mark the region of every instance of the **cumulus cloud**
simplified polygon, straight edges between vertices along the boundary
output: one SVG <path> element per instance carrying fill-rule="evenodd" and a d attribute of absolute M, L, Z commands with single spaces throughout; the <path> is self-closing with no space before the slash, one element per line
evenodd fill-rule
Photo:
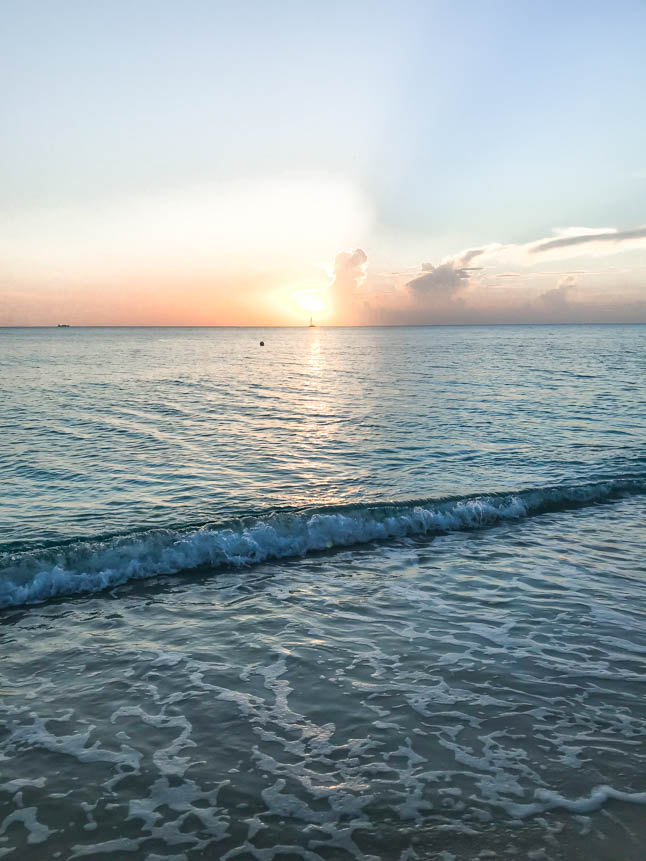
<path fill-rule="evenodd" d="M 334 275 L 329 288 L 329 293 L 335 314 L 343 322 L 353 322 L 357 312 L 358 298 L 357 291 L 366 280 L 367 255 L 360 247 L 351 252 L 340 252 L 336 257 L 334 265 Z"/>
<path fill-rule="evenodd" d="M 472 268 L 460 266 L 456 260 L 447 260 L 439 264 L 423 263 L 415 277 L 402 280 L 387 291 L 374 290 L 375 280 L 368 274 L 365 293 L 366 298 L 362 306 L 362 318 L 364 322 L 395 325 L 424 324 L 444 322 L 456 322 L 460 316 L 470 313 L 464 299 L 471 285 Z"/>
<path fill-rule="evenodd" d="M 336 284 L 341 285 L 349 285 L 355 288 L 361 284 L 365 277 L 365 268 L 368 259 L 366 254 L 362 249 L 358 248 L 353 252 L 340 252 L 336 257 L 334 267 L 335 276 L 332 287 Z"/>
<path fill-rule="evenodd" d="M 436 266 L 427 262 L 422 265 L 422 273 L 407 283 L 408 291 L 415 302 L 423 304 L 434 301 L 440 301 L 444 303 L 448 300 L 452 300 L 456 293 L 468 284 L 469 274 L 468 270 L 462 267 L 458 267 L 451 261 Z"/>
<path fill-rule="evenodd" d="M 539 296 L 538 303 L 543 309 L 562 313 L 571 310 L 571 302 L 575 289 L 578 285 L 578 280 L 575 275 L 569 274 L 559 279 L 556 288 L 547 291 Z"/>

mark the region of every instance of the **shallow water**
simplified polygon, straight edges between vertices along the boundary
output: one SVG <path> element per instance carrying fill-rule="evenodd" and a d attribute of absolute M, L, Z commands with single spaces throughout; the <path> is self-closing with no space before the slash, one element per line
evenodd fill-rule
<path fill-rule="evenodd" d="M 646 828 L 646 604 L 643 373 L 646 327 L 517 327 L 369 330 L 29 330 L 0 333 L 2 368 L 12 367 L 12 385 L 6 389 L 3 478 L 0 644 L 0 858 L 242 858 L 431 858 L 642 859 Z"/>

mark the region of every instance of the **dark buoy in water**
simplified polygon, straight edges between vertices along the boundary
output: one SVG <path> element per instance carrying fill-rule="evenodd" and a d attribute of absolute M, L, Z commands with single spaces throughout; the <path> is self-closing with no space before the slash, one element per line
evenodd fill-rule
<path fill-rule="evenodd" d="M 264 347 L 264 341 L 260 341 L 260 346 L 263 347 Z"/>

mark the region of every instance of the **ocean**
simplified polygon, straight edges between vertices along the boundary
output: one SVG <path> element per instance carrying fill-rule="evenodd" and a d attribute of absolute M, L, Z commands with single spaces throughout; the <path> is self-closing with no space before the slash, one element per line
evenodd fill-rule
<path fill-rule="evenodd" d="M 646 839 L 646 325 L 375 328 L 140 328 L 0 329 L 0 859 L 20 861 L 87 858 L 141 861 L 381 859 L 385 861 L 496 859 L 643 861 Z"/>

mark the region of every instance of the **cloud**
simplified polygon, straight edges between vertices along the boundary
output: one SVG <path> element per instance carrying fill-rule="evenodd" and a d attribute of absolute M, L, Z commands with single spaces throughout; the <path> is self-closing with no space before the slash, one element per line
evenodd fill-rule
<path fill-rule="evenodd" d="M 622 244 L 639 240 L 646 240 L 646 226 L 633 229 L 621 231 L 614 229 L 609 229 L 602 231 L 594 231 L 585 230 L 580 233 L 572 235 L 566 230 L 565 234 L 552 239 L 540 240 L 529 248 L 529 253 L 534 254 L 593 243 L 605 243 Z"/>
<path fill-rule="evenodd" d="M 358 248 L 351 252 L 344 251 L 336 255 L 333 278 L 327 290 L 330 303 L 331 320 L 336 323 L 347 324 L 359 323 L 404 324 L 434 321 L 437 316 L 462 307 L 462 293 L 469 285 L 472 268 L 460 266 L 455 260 L 448 260 L 436 265 L 432 263 L 423 263 L 415 277 L 407 279 L 405 273 L 368 273 L 368 257 L 363 249 Z"/>
<path fill-rule="evenodd" d="M 368 259 L 366 254 L 361 248 L 357 248 L 354 252 L 340 252 L 336 257 L 334 267 L 335 275 L 333 285 L 337 283 L 353 284 L 358 287 L 365 277 L 365 266 Z"/>
<path fill-rule="evenodd" d="M 335 258 L 333 279 L 329 286 L 329 293 L 335 315 L 339 321 L 348 322 L 354 322 L 358 310 L 357 306 L 358 302 L 357 290 L 366 280 L 367 255 L 360 247 L 351 252 L 340 252 Z"/>
<path fill-rule="evenodd" d="M 436 266 L 427 262 L 422 265 L 422 274 L 411 280 L 406 285 L 410 295 L 416 303 L 427 304 L 431 301 L 440 301 L 444 303 L 448 300 L 452 300 L 456 293 L 468 285 L 469 275 L 468 270 L 462 267 L 456 267 L 455 263 L 451 261 Z"/>
<path fill-rule="evenodd" d="M 464 298 L 471 284 L 471 268 L 459 266 L 455 260 L 448 260 L 439 264 L 423 263 L 416 277 L 394 283 L 385 291 L 382 284 L 367 272 L 366 286 L 363 292 L 366 298 L 361 307 L 361 320 L 365 323 L 392 325 L 424 324 L 455 321 L 469 311 Z"/>
<path fill-rule="evenodd" d="M 413 275 L 410 268 L 387 274 L 369 271 L 366 252 L 361 248 L 337 255 L 330 289 L 331 305 L 330 322 L 340 323 L 401 325 L 472 323 L 646 322 L 646 268 L 631 261 L 627 268 L 601 266 L 572 269 L 568 264 L 553 266 L 553 261 L 579 254 L 602 255 L 646 246 L 646 227 L 630 229 L 571 227 L 555 231 L 553 237 L 537 239 L 520 244 L 490 243 L 464 249 L 437 262 L 423 262 Z M 546 290 L 549 278 L 553 286 Z"/>
<path fill-rule="evenodd" d="M 556 287 L 541 294 L 537 300 L 542 309 L 560 313 L 571 310 L 571 300 L 573 297 L 573 293 L 579 282 L 575 275 L 569 274 L 559 279 Z"/>
<path fill-rule="evenodd" d="M 476 259 L 479 267 L 495 264 L 509 268 L 535 266 L 546 261 L 564 260 L 577 256 L 608 256 L 627 251 L 641 249 L 646 250 L 646 227 L 641 226 L 621 231 L 610 227 L 600 228 L 571 227 L 554 230 L 552 236 L 534 239 L 524 243 L 504 243 L 494 242 L 475 248 L 468 248 L 446 258 L 443 262 L 452 262 L 458 267 L 468 269 L 471 262 Z"/>
<path fill-rule="evenodd" d="M 334 278 L 330 287 L 333 290 L 344 293 L 348 290 L 353 291 L 357 289 L 365 281 L 366 275 L 366 265 L 368 261 L 368 256 L 362 248 L 356 248 L 352 253 L 345 251 L 341 251 L 336 257 L 334 264 Z"/>
<path fill-rule="evenodd" d="M 454 262 L 462 268 L 477 268 L 475 267 L 468 267 L 468 264 L 477 257 L 482 255 L 495 247 L 501 247 L 496 244 L 477 248 L 466 249 L 456 256 L 448 259 L 444 262 Z"/>

